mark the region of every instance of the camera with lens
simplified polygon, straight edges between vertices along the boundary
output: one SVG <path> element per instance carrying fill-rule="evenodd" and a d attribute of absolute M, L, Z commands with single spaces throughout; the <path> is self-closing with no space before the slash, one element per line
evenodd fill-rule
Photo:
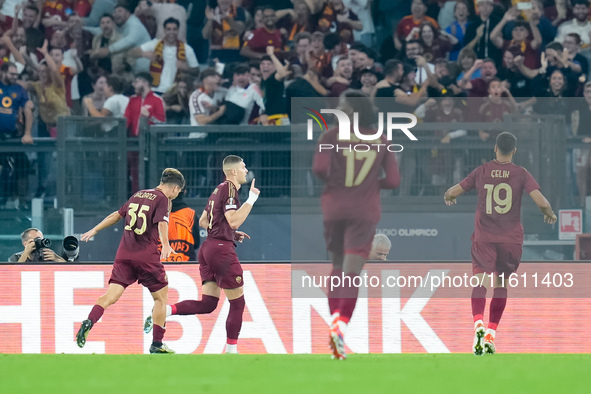
<path fill-rule="evenodd" d="M 79 243 L 77 238 L 73 236 L 68 236 L 64 238 L 63 245 L 63 250 L 61 256 L 64 259 L 69 262 L 77 262 L 79 258 Z"/>
<path fill-rule="evenodd" d="M 37 237 L 38 238 L 34 238 L 34 241 L 36 250 L 40 250 L 44 248 L 47 248 L 51 246 L 51 241 L 50 239 Z"/>

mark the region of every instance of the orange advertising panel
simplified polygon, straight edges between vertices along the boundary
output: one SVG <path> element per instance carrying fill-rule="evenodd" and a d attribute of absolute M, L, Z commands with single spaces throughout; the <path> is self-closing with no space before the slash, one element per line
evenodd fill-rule
<path fill-rule="evenodd" d="M 147 353 L 152 336 L 143 334 L 143 321 L 150 313 L 153 303 L 149 292 L 137 284 L 129 287 L 118 303 L 110 307 L 89 334 L 86 346 L 82 349 L 77 347 L 74 338 L 81 321 L 85 319 L 97 298 L 105 292 L 111 269 L 110 265 L 1 265 L 0 269 L 3 285 L 0 300 L 0 339 L 5 353 L 103 353 L 112 354 Z M 365 296 L 359 299 L 346 339 L 350 351 L 360 353 L 434 352 L 470 352 L 472 343 L 472 323 L 469 288 L 465 290 L 465 297 L 438 298 L 436 288 L 434 292 L 410 296 L 404 291 L 399 294 L 407 298 Z M 296 272 L 289 264 L 244 264 L 246 309 L 239 342 L 240 353 L 327 353 L 328 324 L 330 318 L 324 289 L 312 289 L 303 296 L 292 297 L 292 280 L 300 279 L 303 270 Z M 591 353 L 591 335 L 586 328 L 591 322 L 591 305 L 588 298 L 510 298 L 497 333 L 496 343 L 498 352 Z M 230 305 L 223 297 L 216 311 L 209 315 L 187 316 L 172 316 L 167 322 L 165 342 L 178 353 L 220 353 L 225 350 L 225 322 Z M 169 303 L 200 298 L 200 279 L 197 265 L 166 265 L 169 281 Z M 361 296 L 367 295 L 367 289 L 360 289 Z"/>

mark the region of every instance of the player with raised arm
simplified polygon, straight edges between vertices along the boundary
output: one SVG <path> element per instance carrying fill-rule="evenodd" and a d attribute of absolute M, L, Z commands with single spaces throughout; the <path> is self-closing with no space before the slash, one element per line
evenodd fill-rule
<path fill-rule="evenodd" d="M 333 264 L 332 276 L 344 277 L 342 286 L 336 288 L 328 294 L 329 309 L 332 316 L 329 342 L 335 359 L 346 359 L 344 340 L 346 329 L 355 307 L 359 289 L 352 285 L 354 278 L 358 276 L 368 258 L 381 213 L 380 189 L 394 189 L 401 183 L 395 153 L 386 150 L 388 143 L 384 134 L 372 141 L 359 141 L 351 131 L 349 140 L 339 140 L 338 129 L 332 129 L 323 134 L 319 140 L 313 163 L 313 172 L 326 184 L 321 199 L 326 244 Z M 339 108 L 353 120 L 355 114 L 358 118 L 359 133 L 366 135 L 374 135 L 377 113 L 369 97 L 364 93 L 353 90 L 347 90 L 340 95 Z M 333 145 L 334 149 L 320 149 L 320 144 L 324 146 Z M 385 176 L 380 178 L 383 169 Z M 365 146 L 370 147 L 366 152 Z"/>
<path fill-rule="evenodd" d="M 237 353 L 237 342 L 242 323 L 245 302 L 243 294 L 243 270 L 235 252 L 236 242 L 241 242 L 246 238 L 251 239 L 246 233 L 237 230 L 245 221 L 259 196 L 260 192 L 255 186 L 255 179 L 252 180 L 248 198 L 242 206 L 237 196 L 242 184 L 246 183 L 247 168 L 242 158 L 234 155 L 229 155 L 223 161 L 223 169 L 226 179 L 223 183 L 219 184 L 210 196 L 207 204 L 199 220 L 199 225 L 208 230 L 208 236 L 199 249 L 198 256 L 199 267 L 202 284 L 202 300 L 185 300 L 171 306 L 166 306 L 166 316 L 175 315 L 210 314 L 216 309 L 222 288 L 229 301 L 230 308 L 226 323 L 227 338 L 226 353 Z M 152 320 L 149 316 L 144 323 L 144 332 L 149 333 L 152 328 Z"/>
<path fill-rule="evenodd" d="M 127 287 L 137 281 L 149 290 L 154 300 L 153 319 L 155 326 L 152 343 L 149 351 L 156 354 L 175 353 L 162 342 L 165 331 L 165 308 L 167 304 L 168 281 L 161 259 L 166 260 L 173 251 L 168 240 L 168 222 L 172 200 L 176 198 L 185 185 L 184 177 L 177 169 L 167 168 L 162 173 L 160 183 L 156 188 L 138 191 L 117 211 L 113 212 L 92 229 L 81 236 L 81 240 L 86 242 L 100 231 L 113 225 L 125 218 L 124 232 L 117 252 L 107 292 L 97 300 L 88 317 L 82 324 L 76 336 L 78 347 L 84 347 L 89 332 L 110 305 L 116 303 Z M 159 238 L 163 250 L 159 253 Z"/>
<path fill-rule="evenodd" d="M 471 249 L 473 273 L 483 285 L 488 284 L 483 279 L 483 275 L 495 273 L 495 286 L 491 302 L 488 327 L 485 332 L 483 318 L 486 301 L 487 286 L 477 286 L 472 289 L 471 302 L 475 333 L 472 352 L 476 355 L 494 354 L 496 349 L 494 342 L 495 334 L 506 304 L 507 293 L 506 279 L 518 269 L 522 253 L 523 231 L 520 215 L 522 196 L 524 191 L 528 193 L 543 214 L 545 223 L 554 224 L 557 219 L 550 204 L 540 191 L 539 185 L 530 173 L 525 169 L 512 163 L 516 148 L 517 139 L 512 133 L 504 132 L 497 136 L 495 148 L 496 159 L 482 165 L 477 168 L 462 181 L 448 189 L 444 196 L 445 203 L 450 206 L 456 203 L 456 197 L 475 188 L 478 194 L 478 201 L 475 218 L 475 229 L 471 239 L 473 244 Z"/>

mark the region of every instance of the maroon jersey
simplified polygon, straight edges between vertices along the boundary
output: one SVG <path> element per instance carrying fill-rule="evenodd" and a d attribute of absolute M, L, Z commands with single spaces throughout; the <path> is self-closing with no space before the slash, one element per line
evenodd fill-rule
<path fill-rule="evenodd" d="M 267 30 L 265 27 L 262 27 L 257 29 L 250 33 L 244 45 L 256 52 L 262 53 L 266 53 L 266 46 L 273 46 L 275 49 L 275 51 L 282 51 L 282 37 L 278 28 L 272 31 Z"/>
<path fill-rule="evenodd" d="M 124 233 L 116 255 L 116 259 L 120 260 L 151 261 L 160 261 L 158 223 L 164 221 L 168 222 L 170 207 L 169 208 L 170 200 L 158 189 L 149 189 L 136 192 L 117 212 L 125 219 Z"/>
<path fill-rule="evenodd" d="M 466 191 L 476 188 L 478 195 L 478 201 L 475 219 L 475 229 L 471 239 L 475 242 L 502 243 L 523 244 L 523 229 L 520 216 L 521 202 L 524 189 L 528 194 L 533 191 L 539 189 L 539 185 L 530 173 L 525 169 L 512 163 L 500 163 L 494 160 L 478 167 L 459 184 Z"/>
<path fill-rule="evenodd" d="M 209 223 L 207 230 L 208 232 L 208 238 L 213 238 L 221 240 L 233 242 L 236 231 L 231 228 L 225 216 L 225 212 L 239 209 L 241 204 L 238 197 L 238 191 L 232 182 L 227 180 L 217 186 L 209 198 L 208 203 L 204 210 L 207 212 L 207 219 Z"/>
<path fill-rule="evenodd" d="M 394 153 L 387 151 L 386 146 L 390 144 L 382 134 L 379 140 L 369 141 L 338 141 L 338 129 L 332 129 L 320 137 L 319 144 L 330 144 L 339 147 L 338 151 L 334 149 L 328 150 L 316 151 L 313 167 L 314 173 L 323 180 L 326 186 L 321 198 L 322 211 L 325 221 L 348 219 L 361 219 L 375 222 L 379 221 L 381 214 L 380 188 L 394 188 L 399 185 L 400 179 L 397 162 Z M 360 129 L 361 133 L 367 135 L 375 134 L 375 130 Z M 371 149 L 366 152 L 361 152 L 367 145 Z M 380 179 L 382 168 L 385 173 L 385 177 Z M 355 145 L 360 152 L 355 152 Z"/>

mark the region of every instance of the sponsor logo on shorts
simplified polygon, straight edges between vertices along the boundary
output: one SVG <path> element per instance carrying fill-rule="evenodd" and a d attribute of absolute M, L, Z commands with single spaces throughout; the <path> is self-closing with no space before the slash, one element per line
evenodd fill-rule
<path fill-rule="evenodd" d="M 236 281 L 239 285 L 242 281 L 242 280 L 241 276 L 237 276 L 236 279 Z"/>

